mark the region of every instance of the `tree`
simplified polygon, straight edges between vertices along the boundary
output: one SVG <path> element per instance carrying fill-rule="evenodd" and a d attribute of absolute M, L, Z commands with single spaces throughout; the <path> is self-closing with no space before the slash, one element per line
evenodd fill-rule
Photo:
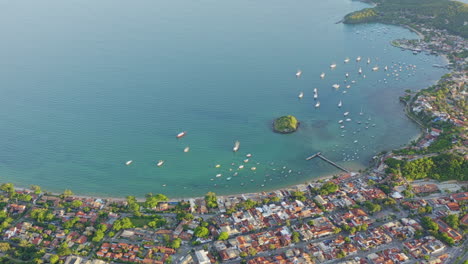
<path fill-rule="evenodd" d="M 96 243 L 101 241 L 104 238 L 105 234 L 102 230 L 97 230 L 95 233 L 93 239 L 92 237 L 92 241 Z"/>
<path fill-rule="evenodd" d="M 71 202 L 71 206 L 75 208 L 78 208 L 82 206 L 83 202 L 80 200 L 74 200 Z"/>
<path fill-rule="evenodd" d="M 213 192 L 208 192 L 205 196 L 205 201 L 208 208 L 216 208 L 218 207 L 216 194 Z"/>
<path fill-rule="evenodd" d="M 422 226 L 429 230 L 436 231 L 440 230 L 438 224 L 433 221 L 430 217 L 424 216 L 426 217 L 422 217 L 421 220 Z"/>
<path fill-rule="evenodd" d="M 298 232 L 294 231 L 293 233 L 292 231 L 291 240 L 293 243 L 297 243 L 300 242 L 300 234 Z"/>
<path fill-rule="evenodd" d="M 337 234 L 341 232 L 341 228 L 337 227 L 333 229 L 334 234 Z"/>
<path fill-rule="evenodd" d="M 229 238 L 229 234 L 226 232 L 221 232 L 218 238 L 218 240 L 222 240 L 223 241 L 228 239 Z"/>
<path fill-rule="evenodd" d="M 61 243 L 57 250 L 57 254 L 60 256 L 64 256 L 72 254 L 72 252 L 70 248 L 68 246 L 66 242 Z"/>
<path fill-rule="evenodd" d="M 208 237 L 209 233 L 209 231 L 206 227 L 198 226 L 199 227 L 195 228 L 194 232 L 194 236 L 200 238 L 204 238 Z"/>
<path fill-rule="evenodd" d="M 291 193 L 291 196 L 296 200 L 303 201 L 307 200 L 306 199 L 304 192 L 300 191 L 295 191 Z"/>
<path fill-rule="evenodd" d="M 327 182 L 320 188 L 319 193 L 322 195 L 327 195 L 333 193 L 335 193 L 339 188 L 340 187 L 336 184 L 332 182 Z"/>
<path fill-rule="evenodd" d="M 255 248 L 251 247 L 248 249 L 249 256 L 250 255 L 251 256 L 255 256 L 257 254 L 257 250 Z"/>
<path fill-rule="evenodd" d="M 30 187 L 33 192 L 38 195 L 39 194 L 42 192 L 41 189 L 41 187 L 37 185 L 31 185 Z"/>
<path fill-rule="evenodd" d="M 10 250 L 11 248 L 10 244 L 5 242 L 1 242 L 0 245 L 0 252 L 6 252 Z"/>
<path fill-rule="evenodd" d="M 460 221 L 458 215 L 452 214 L 447 216 L 444 219 L 446 223 L 454 229 L 458 229 Z"/>
<path fill-rule="evenodd" d="M 0 186 L 0 190 L 2 190 L 3 191 L 11 194 L 12 193 L 15 191 L 14 186 L 12 183 L 5 183 L 1 185 Z"/>
<path fill-rule="evenodd" d="M 56 264 L 59 260 L 59 256 L 57 255 L 53 255 L 49 258 L 49 262 L 52 264 Z"/>
<path fill-rule="evenodd" d="M 181 242 L 182 242 L 180 238 L 177 238 L 175 239 L 171 242 L 169 247 L 170 247 L 174 249 L 176 249 L 180 248 L 181 244 Z"/>
<path fill-rule="evenodd" d="M 157 206 L 160 202 L 168 201 L 168 197 L 162 194 L 158 194 L 154 196 L 151 194 L 147 194 L 146 196 L 145 207 L 149 208 L 153 208 Z"/>
<path fill-rule="evenodd" d="M 70 189 L 66 189 L 63 193 L 63 197 L 69 197 L 73 195 L 73 193 Z"/>

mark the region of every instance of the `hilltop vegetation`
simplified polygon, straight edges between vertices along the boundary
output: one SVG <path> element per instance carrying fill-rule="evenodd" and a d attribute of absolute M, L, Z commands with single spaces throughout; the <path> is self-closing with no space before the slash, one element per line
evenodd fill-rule
<path fill-rule="evenodd" d="M 439 29 L 444 29 L 454 34 L 459 35 L 465 38 L 468 37 L 468 25 L 464 24 L 468 15 L 468 4 L 455 1 L 443 0 L 373 0 L 378 5 L 373 8 L 368 8 L 345 15 L 344 23 L 352 24 L 374 22 L 378 22 L 392 24 L 401 24 L 411 26 L 414 24 L 424 24 Z"/>
<path fill-rule="evenodd" d="M 284 116 L 277 118 L 274 122 L 273 126 L 275 131 L 281 133 L 291 133 L 297 130 L 299 123 L 295 117 L 291 115 L 287 115 L 289 116 Z"/>

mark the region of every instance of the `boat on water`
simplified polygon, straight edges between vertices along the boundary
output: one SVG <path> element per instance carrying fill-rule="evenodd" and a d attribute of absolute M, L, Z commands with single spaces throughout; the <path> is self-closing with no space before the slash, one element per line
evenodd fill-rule
<path fill-rule="evenodd" d="M 248 153 L 250 154 L 246 154 L 247 159 L 248 158 L 252 157 L 252 154 Z"/>
<path fill-rule="evenodd" d="M 363 110 L 361 106 L 361 110 L 359 114 L 360 115 L 362 116 L 363 114 Z"/>
<path fill-rule="evenodd" d="M 176 135 L 176 138 L 181 138 L 185 136 L 187 132 L 185 131 L 183 132 L 181 132 Z"/>
<path fill-rule="evenodd" d="M 348 63 L 350 60 L 348 57 L 344 60 L 344 63 Z"/>
<path fill-rule="evenodd" d="M 332 87 L 336 89 L 337 89 L 341 86 L 338 84 L 333 84 Z"/>
<path fill-rule="evenodd" d="M 302 93 L 301 91 L 298 96 L 299 99 L 302 99 L 304 95 L 303 91 Z"/>
<path fill-rule="evenodd" d="M 346 121 L 349 122 L 352 120 L 349 118 L 347 118 Z"/>
<path fill-rule="evenodd" d="M 349 115 L 349 112 L 345 112 L 344 115 L 345 116 Z"/>
<path fill-rule="evenodd" d="M 332 69 L 335 69 L 337 65 L 334 63 L 330 65 L 331 70 Z"/>
<path fill-rule="evenodd" d="M 237 152 L 238 151 L 240 146 L 240 142 L 238 141 L 236 141 L 233 148 L 233 152 Z"/>
<path fill-rule="evenodd" d="M 352 85 L 347 85 L 346 87 L 348 90 L 351 86 Z"/>
<path fill-rule="evenodd" d="M 314 99 L 317 99 L 318 98 L 318 94 L 316 92 L 314 95 Z"/>
<path fill-rule="evenodd" d="M 318 101 L 315 105 L 316 108 L 319 108 L 320 106 L 320 102 Z"/>
<path fill-rule="evenodd" d="M 244 168 L 244 165 L 241 165 L 237 168 L 242 169 Z"/>
<path fill-rule="evenodd" d="M 159 167 L 161 167 L 164 163 L 166 161 L 162 160 L 159 160 L 156 165 Z"/>
<path fill-rule="evenodd" d="M 318 92 L 318 89 L 316 88 L 314 88 L 313 92 L 316 93 Z"/>
<path fill-rule="evenodd" d="M 190 148 L 188 146 L 184 148 L 184 152 L 186 153 L 190 151 Z"/>
<path fill-rule="evenodd" d="M 296 73 L 296 77 L 299 78 L 301 77 L 302 73 L 301 69 L 300 71 L 299 69 Z"/>
<path fill-rule="evenodd" d="M 342 101 L 340 100 L 338 104 L 338 107 L 342 107 Z"/>
<path fill-rule="evenodd" d="M 256 167 L 251 167 L 251 170 L 254 171 L 256 170 Z"/>
<path fill-rule="evenodd" d="M 344 126 L 340 126 L 341 129 L 344 129 L 346 127 Z"/>
<path fill-rule="evenodd" d="M 361 56 L 359 56 L 356 58 L 356 62 L 360 62 L 361 60 Z"/>
<path fill-rule="evenodd" d="M 343 120 L 339 120 L 338 123 L 341 124 L 343 123 Z"/>
<path fill-rule="evenodd" d="M 374 71 L 378 71 L 379 67 L 377 66 L 376 66 L 371 69 Z"/>
<path fill-rule="evenodd" d="M 384 69 L 386 72 L 388 70 L 388 66 L 385 66 Z"/>
<path fill-rule="evenodd" d="M 349 77 L 349 73 L 345 73 L 345 77 L 348 78 Z"/>
<path fill-rule="evenodd" d="M 358 70 L 358 73 L 361 74 L 362 74 L 362 70 L 361 66 Z"/>
<path fill-rule="evenodd" d="M 325 78 L 325 74 L 323 71 L 320 75 L 320 78 L 324 79 Z"/>
<path fill-rule="evenodd" d="M 233 178 L 229 177 L 225 179 L 227 180 L 228 181 L 229 181 Z"/>
<path fill-rule="evenodd" d="M 217 179 L 218 178 L 222 176 L 222 174 L 216 174 Z"/>
<path fill-rule="evenodd" d="M 132 164 L 133 162 L 133 160 L 130 160 L 124 163 L 126 164 L 124 165 L 128 166 Z"/>
<path fill-rule="evenodd" d="M 367 59 L 367 64 L 370 64 L 371 62 L 370 58 Z"/>
<path fill-rule="evenodd" d="M 244 162 L 244 163 L 248 163 L 249 161 L 249 159 L 245 159 Z"/>

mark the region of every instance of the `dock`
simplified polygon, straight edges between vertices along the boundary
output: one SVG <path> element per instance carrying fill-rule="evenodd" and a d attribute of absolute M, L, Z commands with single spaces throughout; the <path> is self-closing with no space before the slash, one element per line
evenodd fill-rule
<path fill-rule="evenodd" d="M 315 154 L 306 158 L 306 160 L 311 160 L 316 157 L 318 157 L 330 164 L 339 169 L 347 173 L 350 173 L 350 171 L 343 167 L 330 160 L 324 156 L 323 156 L 321 152 L 319 152 Z"/>

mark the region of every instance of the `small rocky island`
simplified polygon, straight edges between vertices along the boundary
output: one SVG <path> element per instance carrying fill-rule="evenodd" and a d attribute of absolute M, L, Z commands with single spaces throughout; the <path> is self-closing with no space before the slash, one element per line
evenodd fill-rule
<path fill-rule="evenodd" d="M 275 132 L 280 133 L 291 133 L 295 132 L 298 128 L 299 127 L 299 123 L 295 116 L 290 115 L 286 115 L 288 116 L 283 116 L 278 118 L 274 120 L 273 124 L 273 128 Z"/>

